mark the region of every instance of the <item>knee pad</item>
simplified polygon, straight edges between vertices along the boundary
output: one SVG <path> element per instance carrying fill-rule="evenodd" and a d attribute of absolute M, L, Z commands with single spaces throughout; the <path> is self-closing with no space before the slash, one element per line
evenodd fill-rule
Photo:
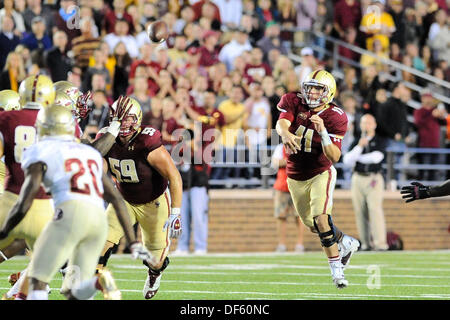
<path fill-rule="evenodd" d="M 315 229 L 316 229 L 319 235 L 320 240 L 323 247 L 331 247 L 333 244 L 338 242 L 337 236 L 336 235 L 336 231 L 332 221 L 332 219 L 330 215 L 328 215 L 328 222 L 331 229 L 330 231 L 324 232 L 322 234 L 318 228 L 315 219 L 313 219 Z M 327 238 L 325 237 L 330 237 L 328 236 L 332 236 L 331 238 Z"/>
<path fill-rule="evenodd" d="M 110 248 L 105 252 L 104 256 L 100 256 L 99 259 L 98 264 L 100 264 L 104 266 L 106 266 L 107 262 L 109 259 L 111 255 L 113 250 L 116 246 L 115 244 L 114 246 Z"/>

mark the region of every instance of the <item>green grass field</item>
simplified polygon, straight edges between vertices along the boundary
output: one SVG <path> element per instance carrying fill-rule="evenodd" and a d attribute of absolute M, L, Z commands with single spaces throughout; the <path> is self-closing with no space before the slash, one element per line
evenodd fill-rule
<path fill-rule="evenodd" d="M 273 300 L 314 299 L 329 300 L 340 299 L 363 300 L 450 299 L 450 251 L 392 251 L 390 252 L 358 252 L 352 257 L 351 265 L 346 271 L 346 277 L 349 281 L 349 287 L 342 290 L 337 290 L 332 282 L 328 265 L 321 252 L 309 252 L 302 254 L 289 253 L 285 254 L 260 253 L 256 254 L 211 254 L 200 256 L 171 257 L 171 263 L 164 273 L 159 291 L 154 300 L 203 300 L 207 299 L 222 300 L 268 299 Z M 108 265 L 114 276 L 125 300 L 143 300 L 141 291 L 146 277 L 146 267 L 126 255 L 122 256 L 117 255 L 112 257 Z M 29 260 L 25 257 L 16 257 L 0 265 L 0 287 L 2 294 L 10 288 L 7 278 L 10 273 L 22 270 Z M 59 273 L 50 284 L 52 290 L 50 300 L 64 299 L 59 293 L 62 279 Z M 95 299 L 103 299 L 102 294 L 97 294 Z"/>

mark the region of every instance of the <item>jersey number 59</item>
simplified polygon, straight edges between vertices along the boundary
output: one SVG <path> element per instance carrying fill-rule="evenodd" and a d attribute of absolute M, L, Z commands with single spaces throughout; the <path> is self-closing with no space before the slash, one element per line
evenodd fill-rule
<path fill-rule="evenodd" d="M 139 183 L 139 180 L 134 160 L 130 159 L 119 160 L 112 158 L 108 158 L 111 171 L 117 180 L 118 182 L 133 183 Z"/>

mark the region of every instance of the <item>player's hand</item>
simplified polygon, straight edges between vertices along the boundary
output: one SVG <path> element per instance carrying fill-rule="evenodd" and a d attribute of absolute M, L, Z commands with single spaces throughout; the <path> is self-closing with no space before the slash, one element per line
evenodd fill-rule
<path fill-rule="evenodd" d="M 139 242 L 132 242 L 129 247 L 130 249 L 132 258 L 135 259 L 143 260 L 148 262 L 152 265 L 154 265 L 156 261 L 155 257 Z"/>
<path fill-rule="evenodd" d="M 117 101 L 116 107 L 114 110 L 110 105 L 110 110 L 112 121 L 117 121 L 121 122 L 128 114 L 132 106 L 130 98 L 125 96 L 120 96 Z"/>
<path fill-rule="evenodd" d="M 300 142 L 302 138 L 288 131 L 285 131 L 281 136 L 282 142 L 286 150 L 289 154 L 296 154 L 297 150 L 301 150 L 300 143 Z"/>
<path fill-rule="evenodd" d="M 85 119 L 91 110 L 89 107 L 89 102 L 92 98 L 92 94 L 89 90 L 88 92 L 79 96 L 75 105 L 76 107 L 75 116 L 80 120 Z"/>
<path fill-rule="evenodd" d="M 326 129 L 322 118 L 315 114 L 316 115 L 312 115 L 309 119 L 314 125 L 315 130 L 320 133 Z"/>
<path fill-rule="evenodd" d="M 359 146 L 363 148 L 368 145 L 369 141 L 366 137 L 361 137 L 358 143 Z"/>
<path fill-rule="evenodd" d="M 417 200 L 429 198 L 431 197 L 429 193 L 430 187 L 422 184 L 418 182 L 413 182 L 412 181 L 411 186 L 406 186 L 402 187 L 401 191 L 402 197 L 406 202 L 406 203 L 411 202 Z"/>
<path fill-rule="evenodd" d="M 168 219 L 166 221 L 163 228 L 163 232 L 165 232 L 168 227 L 169 229 L 169 234 L 170 238 L 177 238 L 181 235 L 182 229 L 181 221 L 181 217 L 179 213 L 173 213 L 173 209 L 172 208 L 172 213 L 170 214 Z"/>

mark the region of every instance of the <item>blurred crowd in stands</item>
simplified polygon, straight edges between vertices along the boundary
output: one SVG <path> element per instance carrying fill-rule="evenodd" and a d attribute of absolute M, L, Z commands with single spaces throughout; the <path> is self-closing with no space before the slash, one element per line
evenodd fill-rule
<path fill-rule="evenodd" d="M 310 47 L 332 50 L 324 35 L 333 37 L 446 81 L 450 81 L 450 38 L 448 6 L 445 0 L 222 0 L 78 0 L 3 0 L 0 12 L 0 88 L 17 90 L 21 80 L 30 75 L 40 73 L 50 75 L 53 81 L 68 80 L 79 86 L 83 92 L 90 90 L 93 94 L 92 111 L 82 124 L 84 131 L 92 137 L 107 123 L 109 106 L 121 95 L 128 95 L 140 102 L 143 110 L 143 124 L 149 124 L 160 130 L 166 144 L 174 143 L 173 130 L 189 126 L 189 120 L 198 120 L 218 129 L 253 129 L 258 132 L 274 128 L 279 114 L 276 106 L 283 93 L 299 90 L 303 78 L 314 69 L 322 68 L 334 73 L 332 56 Z M 360 134 L 357 124 L 362 114 L 371 113 L 377 118 L 379 134 L 398 144 L 421 147 L 443 147 L 450 138 L 449 106 L 435 99 L 431 92 L 449 97 L 449 89 L 402 71 L 401 79 L 427 89 L 421 95 L 401 83 L 391 83 L 383 74 L 394 74 L 392 70 L 371 55 L 359 54 L 341 45 L 338 54 L 362 65 L 362 69 L 342 62 L 338 65 L 344 77 L 336 78 L 338 86 L 336 101 L 349 116 L 349 128 L 343 147 L 343 153 Z M 171 35 L 163 44 L 151 44 L 146 32 L 150 23 L 158 19 L 166 21 Z M 257 134 L 241 141 L 238 136 L 218 141 L 226 150 L 241 144 L 249 147 L 265 144 L 270 134 Z M 236 168 L 217 168 L 212 174 L 217 180 L 231 176 L 252 177 L 254 170 L 241 171 Z M 413 98 L 423 105 L 417 109 L 406 106 L 406 102 Z M 289 58 L 290 53 L 300 56 L 301 64 Z M 424 161 L 435 161 L 425 157 Z"/>

